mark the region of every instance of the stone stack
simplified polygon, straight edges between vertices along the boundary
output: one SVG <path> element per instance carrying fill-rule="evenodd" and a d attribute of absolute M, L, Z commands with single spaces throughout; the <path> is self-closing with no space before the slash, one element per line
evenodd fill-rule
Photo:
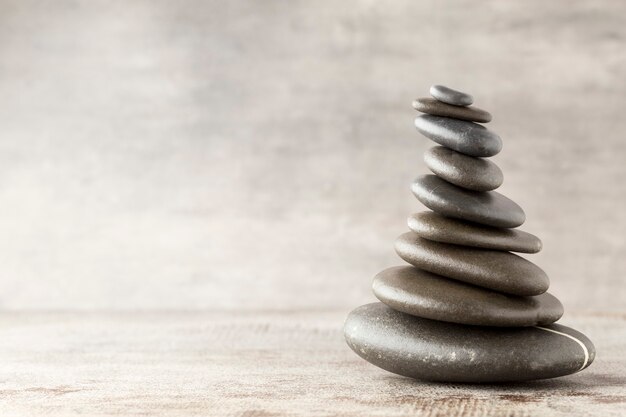
<path fill-rule="evenodd" d="M 431 210 L 411 215 L 408 220 L 409 232 L 398 237 L 395 247 L 398 255 L 411 265 L 393 267 L 379 273 L 373 280 L 373 292 L 381 302 L 361 306 L 350 313 L 344 328 L 346 340 L 356 353 L 371 363 L 394 373 L 425 380 L 456 382 L 485 382 L 516 381 L 558 377 L 579 371 L 590 365 L 595 356 L 595 348 L 588 338 L 576 330 L 554 323 L 563 315 L 563 308 L 559 300 L 547 292 L 549 279 L 542 269 L 526 259 L 510 252 L 535 253 L 541 250 L 542 242 L 534 235 L 515 229 L 525 221 L 525 214 L 520 206 L 495 190 L 503 183 L 503 174 L 496 164 L 486 158 L 496 155 L 502 148 L 501 138 L 480 124 L 492 120 L 488 112 L 471 106 L 473 96 L 442 86 L 434 86 L 429 90 L 433 98 L 421 98 L 413 101 L 413 107 L 424 114 L 416 117 L 415 124 L 418 131 L 440 145 L 425 151 L 425 163 L 435 175 L 421 175 L 410 186 L 418 200 Z"/>

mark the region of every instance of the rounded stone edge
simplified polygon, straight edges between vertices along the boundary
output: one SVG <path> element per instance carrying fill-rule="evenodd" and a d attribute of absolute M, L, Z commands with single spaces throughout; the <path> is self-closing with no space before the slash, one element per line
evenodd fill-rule
<path fill-rule="evenodd" d="M 437 321 L 473 326 L 506 327 L 528 327 L 545 326 L 553 324 L 561 318 L 564 313 L 564 309 L 560 300 L 552 294 L 546 292 L 535 296 L 518 296 L 504 293 L 491 289 L 474 285 L 451 278 L 446 277 L 412 266 L 406 265 L 386 268 L 375 275 L 372 281 L 372 292 L 378 300 L 392 309 L 414 316 Z M 503 318 L 499 316 L 491 316 L 481 310 L 483 304 L 479 301 L 470 302 L 462 301 L 466 304 L 473 304 L 471 309 L 472 313 L 460 319 L 451 319 L 441 308 L 420 306 L 419 305 L 403 303 L 386 293 L 385 289 L 391 293 L 396 292 L 411 293 L 413 292 L 384 281 L 393 270 L 407 269 L 415 269 L 424 274 L 429 275 L 436 279 L 447 281 L 446 285 L 450 285 L 450 290 L 461 289 L 466 289 L 479 297 L 491 296 L 502 297 L 515 300 L 530 299 L 537 297 L 549 298 L 549 300 L 543 300 L 538 302 L 555 303 L 556 307 L 556 314 L 549 315 L 539 309 L 528 311 L 528 317 L 520 319 Z M 543 320 L 538 319 L 543 314 Z M 436 300 L 436 305 L 441 300 Z M 530 320 L 532 316 L 536 320 Z"/>
<path fill-rule="evenodd" d="M 483 192 L 486 193 L 493 193 L 497 196 L 501 197 L 517 207 L 519 210 L 519 218 L 508 221 L 478 214 L 474 211 L 469 211 L 465 208 L 458 205 L 447 207 L 440 203 L 445 200 L 432 192 L 438 188 L 438 186 L 429 191 L 424 183 L 431 181 L 433 177 L 438 181 L 442 182 L 453 188 L 457 192 L 461 194 L 466 193 L 483 193 L 477 191 L 467 190 L 450 183 L 442 179 L 435 175 L 423 174 L 414 179 L 410 186 L 411 191 L 418 200 L 427 207 L 435 212 L 444 216 L 467 221 L 498 228 L 515 228 L 520 226 L 526 221 L 526 215 L 523 209 L 517 203 L 505 196 L 495 191 Z M 422 196 L 420 190 L 423 187 L 427 197 Z"/>
<path fill-rule="evenodd" d="M 477 248 L 507 251 L 519 253 L 532 254 L 539 253 L 543 247 L 542 241 L 536 236 L 530 233 L 520 230 L 508 228 L 496 228 L 489 226 L 473 223 L 458 219 L 446 217 L 433 211 L 421 211 L 408 216 L 407 221 L 407 225 L 409 229 L 425 239 L 437 242 Z M 462 227 L 467 227 L 473 229 L 494 229 L 495 232 L 502 231 L 506 231 L 524 235 L 535 242 L 535 246 L 531 248 L 519 245 L 495 244 L 483 241 L 458 239 L 457 240 L 447 239 L 436 232 L 434 227 L 425 225 L 430 223 L 428 217 L 437 216 L 443 218 L 445 221 L 457 223 Z M 426 217 L 426 219 L 419 219 L 422 217 Z"/>
<path fill-rule="evenodd" d="M 389 372 L 418 380 L 449 383 L 457 382 L 462 383 L 484 383 L 517 382 L 556 378 L 577 373 L 587 368 L 594 361 L 596 354 L 595 347 L 588 337 L 574 329 L 556 324 L 545 326 L 534 331 L 541 333 L 545 331 L 546 327 L 555 328 L 560 332 L 571 335 L 572 333 L 584 344 L 589 354 L 586 364 L 578 369 L 572 367 L 568 364 L 559 370 L 542 375 L 537 375 L 538 369 L 526 363 L 525 371 L 530 371 L 531 375 L 521 375 L 516 372 L 512 374 L 493 373 L 482 368 L 476 368 L 477 372 L 467 373 L 462 377 L 458 374 L 445 376 L 432 371 L 435 368 L 421 369 L 421 362 L 401 361 L 401 357 L 395 346 L 384 344 L 374 343 L 370 345 L 364 342 L 358 332 L 363 324 L 367 333 L 381 332 L 393 338 L 397 336 L 404 340 L 405 346 L 417 346 L 408 339 L 416 340 L 414 336 L 401 336 L 397 331 L 414 322 L 419 328 L 421 323 L 436 323 L 436 321 L 412 316 L 392 309 L 380 302 L 361 305 L 354 309 L 348 314 L 343 327 L 343 334 L 347 344 L 353 352 L 366 361 L 379 368 Z M 470 326 L 443 322 L 439 324 L 450 332 L 465 328 L 471 332 L 474 328 L 479 332 L 486 331 L 491 333 L 490 327 Z M 390 327 L 380 325 L 379 321 L 384 323 L 392 321 L 396 322 Z M 519 328 L 525 332 L 531 331 L 538 326 Z M 390 331 L 397 334 L 389 334 Z"/>
<path fill-rule="evenodd" d="M 589 367 L 595 359 L 596 355 L 596 349 L 594 343 L 583 333 L 575 329 L 556 323 L 551 323 L 553 324 L 533 326 L 539 329 L 550 331 L 555 333 L 559 333 L 568 337 L 574 342 L 578 344 L 582 349 L 584 361 L 580 368 L 575 373 L 579 372 Z"/>
<path fill-rule="evenodd" d="M 502 171 L 498 165 L 488 159 L 470 156 L 443 146 L 435 146 L 425 150 L 423 159 L 426 165 L 431 172 L 443 179 L 457 186 L 473 191 L 492 191 L 500 187 L 504 181 L 504 176 Z M 442 159 L 441 152 L 453 152 L 454 157 L 464 159 L 466 158 L 480 160 L 478 163 L 487 165 L 481 170 L 486 171 L 493 171 L 493 174 L 487 176 L 488 180 L 483 179 L 472 183 L 466 179 L 473 174 L 464 171 L 454 164 L 446 164 Z M 448 172 L 444 169 L 442 169 L 437 165 L 448 166 Z M 462 180 L 458 180 L 450 171 L 456 174 Z"/>
<path fill-rule="evenodd" d="M 429 88 L 429 92 L 432 97 L 444 103 L 463 107 L 468 106 L 473 104 L 474 100 L 472 95 L 442 85 L 435 84 Z M 448 97 L 453 95 L 453 98 Z"/>
<path fill-rule="evenodd" d="M 547 292 L 550 285 L 550 279 L 542 268 L 530 261 L 518 255 L 505 251 L 474 248 L 445 243 L 441 243 L 422 238 L 414 232 L 410 231 L 402 234 L 394 241 L 394 249 L 399 257 L 408 263 L 418 268 L 450 279 L 454 279 L 469 284 L 507 294 L 518 296 L 536 296 Z M 527 279 L 514 285 L 501 282 L 499 278 L 484 278 L 485 271 L 474 270 L 469 278 L 467 267 L 463 272 L 465 265 L 461 259 L 458 268 L 451 268 L 443 261 L 441 256 L 433 256 L 429 253 L 443 250 L 441 248 L 459 252 L 490 254 L 497 258 L 504 255 L 519 259 L 518 264 L 526 268 L 534 269 L 535 279 L 531 281 Z M 491 259 L 489 264 L 486 268 L 491 268 L 495 261 Z M 471 265 L 485 267 L 485 264 L 473 264 Z M 429 263 L 428 256 L 436 261 Z M 423 250 L 421 255 L 415 248 Z"/>
<path fill-rule="evenodd" d="M 458 106 L 443 102 L 431 97 L 420 97 L 412 101 L 412 107 L 417 111 L 426 114 L 453 118 L 461 120 L 484 124 L 489 123 L 492 119 L 492 115 L 487 111 L 478 107 L 468 106 Z"/>
<path fill-rule="evenodd" d="M 494 156 L 500 153 L 503 147 L 503 142 L 499 135 L 479 124 L 470 121 L 441 116 L 437 116 L 429 114 L 420 114 L 414 120 L 414 125 L 417 130 L 426 137 L 436 143 L 463 154 L 471 156 L 485 158 Z M 434 124 L 437 129 L 442 129 L 437 123 L 442 123 L 442 120 L 432 120 L 435 118 L 452 120 L 457 123 L 468 124 L 470 129 L 478 129 L 471 133 L 477 134 L 472 139 L 473 142 L 479 142 L 478 146 L 475 144 L 469 144 L 467 140 L 456 138 L 450 139 L 449 137 L 439 135 L 443 131 L 440 130 L 438 135 L 432 132 L 433 126 L 427 125 L 430 123 Z M 480 136 L 477 132 L 481 129 L 485 130 L 480 132 Z"/>

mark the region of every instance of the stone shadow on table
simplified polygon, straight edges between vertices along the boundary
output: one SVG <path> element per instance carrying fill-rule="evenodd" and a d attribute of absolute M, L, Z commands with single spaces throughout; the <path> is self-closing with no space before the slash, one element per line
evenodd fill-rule
<path fill-rule="evenodd" d="M 500 394 L 501 399 L 508 399 L 513 401 L 526 402 L 536 401 L 524 395 L 531 394 L 536 397 L 538 393 L 546 392 L 551 395 L 557 392 L 566 396 L 594 396 L 593 392 L 589 391 L 590 388 L 597 388 L 620 387 L 626 385 L 626 377 L 618 375 L 607 375 L 590 373 L 586 375 L 580 375 L 550 379 L 519 382 L 488 383 L 443 383 L 423 381 L 405 377 L 392 375 L 386 376 L 385 380 L 394 385 L 410 389 L 411 387 L 420 388 L 428 387 L 442 391 L 443 396 L 447 389 L 450 395 L 471 392 L 478 394 L 483 393 Z"/>

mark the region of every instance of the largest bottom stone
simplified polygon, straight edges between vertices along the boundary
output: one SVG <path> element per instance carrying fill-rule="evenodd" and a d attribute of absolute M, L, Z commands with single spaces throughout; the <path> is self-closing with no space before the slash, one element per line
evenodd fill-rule
<path fill-rule="evenodd" d="M 393 310 L 381 303 L 373 303 L 359 307 L 351 312 L 345 323 L 344 332 L 347 343 L 357 354 L 376 366 L 397 374 L 424 380 L 451 382 L 488 382 L 519 381 L 550 378 L 571 374 L 586 368 L 595 358 L 595 348 L 588 338 L 576 330 L 556 324 L 538 327 L 512 328 L 495 328 L 454 324 L 420 318 Z"/>

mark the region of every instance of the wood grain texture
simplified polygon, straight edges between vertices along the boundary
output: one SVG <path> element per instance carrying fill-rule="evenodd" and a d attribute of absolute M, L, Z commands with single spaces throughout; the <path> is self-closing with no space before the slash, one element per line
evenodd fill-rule
<path fill-rule="evenodd" d="M 586 371 L 567 377 L 521 384 L 488 385 L 438 384 L 420 382 L 394 375 L 370 365 L 355 355 L 345 344 L 340 330 L 346 311 L 260 311 L 245 313 L 207 312 L 87 313 L 8 313 L 0 316 L 0 408 L 3 416 L 45 415 L 135 416 L 152 415 L 177 416 L 416 416 L 420 417 L 563 416 L 579 415 L 605 417 L 621 416 L 626 405 L 626 317 L 617 315 L 574 316 L 562 321 L 587 333 L 595 341 L 598 352 L 596 362 Z"/>

